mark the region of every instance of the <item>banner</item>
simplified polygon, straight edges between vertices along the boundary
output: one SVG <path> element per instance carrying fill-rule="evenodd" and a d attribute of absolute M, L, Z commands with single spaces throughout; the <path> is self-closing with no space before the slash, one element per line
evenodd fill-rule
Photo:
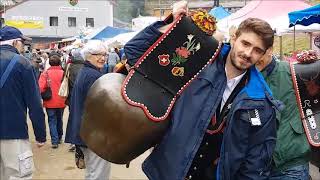
<path fill-rule="evenodd" d="M 42 29 L 44 28 L 44 24 L 43 21 L 35 20 L 6 20 L 5 23 L 5 25 L 11 26 L 15 27 L 19 29 Z"/>

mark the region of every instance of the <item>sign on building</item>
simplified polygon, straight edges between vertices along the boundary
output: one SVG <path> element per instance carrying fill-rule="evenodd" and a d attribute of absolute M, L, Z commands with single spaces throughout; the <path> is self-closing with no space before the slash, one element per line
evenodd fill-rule
<path fill-rule="evenodd" d="M 69 0 L 69 3 L 73 6 L 75 6 L 78 2 L 78 0 Z"/>

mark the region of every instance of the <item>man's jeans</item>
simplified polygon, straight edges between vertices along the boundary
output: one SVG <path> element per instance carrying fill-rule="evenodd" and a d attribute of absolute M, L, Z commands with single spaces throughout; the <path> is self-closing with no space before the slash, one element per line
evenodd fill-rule
<path fill-rule="evenodd" d="M 50 128 L 51 143 L 54 145 L 59 144 L 60 141 L 62 137 L 63 133 L 63 122 L 62 120 L 64 108 L 46 108 L 46 110 L 48 118 L 49 130 Z"/>
<path fill-rule="evenodd" d="M 304 164 L 306 165 L 299 165 L 288 169 L 284 171 L 278 172 L 275 171 L 271 172 L 271 174 L 269 180 L 309 180 L 309 164 Z"/>

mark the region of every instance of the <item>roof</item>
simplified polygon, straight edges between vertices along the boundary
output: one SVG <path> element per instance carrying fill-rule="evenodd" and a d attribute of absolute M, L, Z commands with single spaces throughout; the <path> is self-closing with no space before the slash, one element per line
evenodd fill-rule
<path fill-rule="evenodd" d="M 14 1 L 9 1 L 10 3 L 10 5 L 5 7 L 5 9 L 0 10 L 0 14 L 4 13 L 4 10 L 6 10 L 6 11 L 22 4 L 30 0 L 16 0 L 13 2 Z"/>
<path fill-rule="evenodd" d="M 313 6 L 309 8 L 298 11 L 291 12 L 287 15 L 289 15 L 290 25 L 290 27 L 296 25 L 296 24 L 300 24 L 306 26 L 310 25 L 314 23 L 319 23 L 320 25 L 320 4 Z"/>
<path fill-rule="evenodd" d="M 218 25 L 219 29 L 225 32 L 228 32 L 229 27 L 233 26 L 238 26 L 242 21 L 250 17 L 259 18 L 269 22 L 275 18 L 281 16 L 286 15 L 291 11 L 304 9 L 308 7 L 310 7 L 310 5 L 301 0 L 252 0 L 245 6 L 236 12 L 218 22 Z"/>
<path fill-rule="evenodd" d="M 121 28 L 117 28 L 109 26 L 106 26 L 106 27 L 97 31 L 96 31 L 89 35 L 84 38 L 87 39 L 94 39 L 101 40 L 111 38 L 119 34 L 130 32 L 132 31 L 130 30 Z"/>

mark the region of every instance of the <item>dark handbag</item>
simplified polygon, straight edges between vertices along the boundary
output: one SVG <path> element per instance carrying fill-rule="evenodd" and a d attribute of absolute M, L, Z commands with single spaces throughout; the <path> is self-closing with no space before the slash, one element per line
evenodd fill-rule
<path fill-rule="evenodd" d="M 44 101 L 50 100 L 52 97 L 52 92 L 51 88 L 50 81 L 48 74 L 48 72 L 46 72 L 46 87 L 45 91 L 41 93 L 41 96 Z"/>

